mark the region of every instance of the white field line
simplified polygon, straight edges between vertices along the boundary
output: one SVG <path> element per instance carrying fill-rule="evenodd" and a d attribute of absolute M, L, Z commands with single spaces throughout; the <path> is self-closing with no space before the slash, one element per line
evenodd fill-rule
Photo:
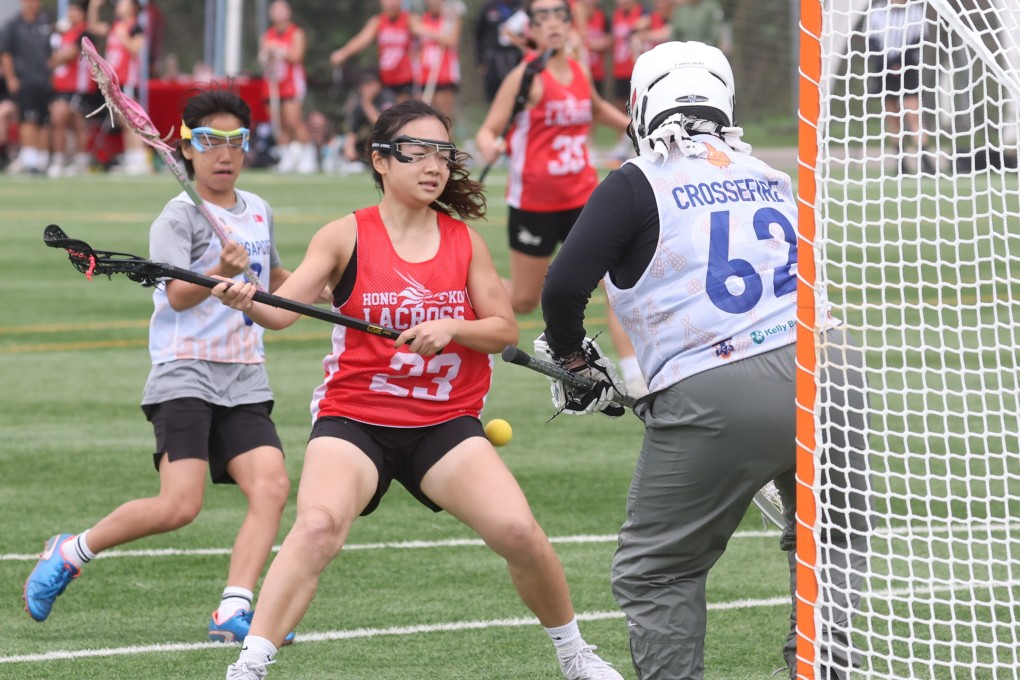
<path fill-rule="evenodd" d="M 366 628 L 309 633 L 299 632 L 298 643 L 303 644 L 314 642 L 332 641 L 389 636 L 401 636 L 483 629 L 534 626 L 540 625 L 536 618 L 513 618 L 482 621 L 472 621 L 384 628 Z M 40 662 L 100 657 L 125 656 L 155 653 L 213 650 L 223 650 L 224 644 L 216 642 L 175 643 L 96 649 L 65 651 L 61 650 L 38 654 L 0 656 L 0 664 Z M 760 607 L 789 606 L 790 602 L 788 596 L 754 600 L 740 600 L 709 605 L 710 610 L 742 609 Z M 577 613 L 578 621 L 592 621 L 624 618 L 620 611 Z"/>
<path fill-rule="evenodd" d="M 879 530 L 872 533 L 872 537 L 893 536 L 916 536 L 982 532 L 1009 532 L 1020 529 L 1020 523 L 991 522 L 966 524 L 960 523 L 938 527 L 924 526 L 900 527 L 893 530 Z M 420 549 L 462 547 L 481 547 L 485 545 L 479 538 L 469 539 L 450 539 L 431 541 L 413 541 L 348 544 L 344 546 L 343 551 L 395 549 Z M 100 554 L 96 558 L 153 557 L 224 556 L 231 554 L 230 548 L 180 549 L 167 548 L 142 550 L 137 549 L 111 550 Z M 550 541 L 554 544 L 613 543 L 617 541 L 617 534 L 607 535 L 582 535 L 550 537 Z M 733 534 L 732 539 L 774 538 L 779 535 L 772 529 L 756 531 L 739 531 Z M 36 553 L 27 554 L 9 553 L 0 555 L 0 562 L 11 561 L 35 561 L 40 556 Z M 273 551 L 278 552 L 280 546 L 274 546 Z"/>
<path fill-rule="evenodd" d="M 414 541 L 350 544 L 344 546 L 343 551 L 377 550 L 390 549 L 420 549 L 462 547 L 485 547 L 482 539 L 450 539 L 431 541 Z M 162 549 L 137 550 L 127 549 L 122 550 L 112 549 L 98 555 L 96 558 L 203 556 L 225 556 L 231 553 L 231 548 L 179 549 Z M 550 537 L 550 542 L 558 544 L 611 543 L 617 542 L 617 535 L 581 535 L 557 537 Z M 774 531 L 744 531 L 733 534 L 734 539 L 778 537 L 778 533 Z M 27 554 L 13 554 L 0 554 L 0 562 L 9 561 L 36 561 L 39 557 L 39 553 Z M 273 552 L 278 552 L 280 546 L 273 546 Z"/>
<path fill-rule="evenodd" d="M 299 644 L 392 636 L 402 636 L 460 631 L 531 626 L 540 625 L 536 618 L 518 618 L 444 623 L 384 628 L 363 628 L 348 630 L 300 633 Z M 216 650 L 224 649 L 223 643 L 211 642 L 195 643 L 174 643 L 80 650 L 58 650 L 37 654 L 0 656 L 0 664 L 29 663 L 102 657 L 127 656 L 156 653 Z M 976 586 L 974 582 L 958 582 L 946 586 L 917 589 L 894 589 L 861 594 L 864 598 L 885 601 L 891 596 L 915 595 L 921 592 L 933 594 L 958 590 L 969 590 Z M 789 596 L 757 599 L 744 599 L 708 604 L 709 611 L 737 610 L 766 607 L 790 606 Z M 577 613 L 577 621 L 593 621 L 619 619 L 624 617 L 621 611 Z M 1020 581 L 982 583 L 977 585 L 1016 587 Z"/>

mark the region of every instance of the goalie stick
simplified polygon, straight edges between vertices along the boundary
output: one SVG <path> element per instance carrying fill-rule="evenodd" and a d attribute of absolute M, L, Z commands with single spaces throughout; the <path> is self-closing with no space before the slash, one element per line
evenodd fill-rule
<path fill-rule="evenodd" d="M 112 122 L 117 116 L 148 146 L 160 156 L 179 184 L 208 223 L 221 243 L 225 245 L 230 239 L 228 235 L 218 221 L 212 214 L 190 182 L 185 171 L 173 156 L 174 149 L 168 145 L 155 126 L 143 107 L 123 92 L 113 67 L 99 55 L 94 45 L 88 37 L 83 37 L 81 43 L 83 57 L 88 63 L 93 79 L 97 84 L 105 100 L 104 105 L 87 116 L 91 117 L 104 109 L 110 110 Z M 246 280 L 261 288 L 257 275 L 249 267 L 244 273 Z"/>
<path fill-rule="evenodd" d="M 556 52 L 555 48 L 549 48 L 538 57 L 527 64 L 522 75 L 521 85 L 515 98 L 511 113 L 502 131 L 497 139 L 505 139 L 517 116 L 525 108 L 535 76 L 544 70 L 549 60 Z M 479 183 L 484 183 L 486 177 L 495 162 L 485 165 L 479 177 Z"/>
<path fill-rule="evenodd" d="M 210 289 L 224 281 L 170 265 L 151 261 L 131 254 L 109 251 L 95 250 L 86 242 L 71 238 L 57 225 L 51 224 L 44 229 L 43 238 L 46 246 L 65 249 L 73 266 L 91 280 L 93 274 L 107 275 L 124 274 L 131 280 L 146 286 L 156 286 L 162 278 L 171 278 L 202 286 Z M 369 323 L 365 321 L 261 291 L 254 293 L 254 301 L 278 308 L 393 340 L 399 337 L 400 333 L 393 329 Z"/>
<path fill-rule="evenodd" d="M 565 369 L 556 364 L 532 356 L 515 345 L 507 345 L 502 351 L 501 355 L 504 361 L 525 367 L 581 390 L 592 389 L 595 385 L 595 381 L 588 377 Z M 635 400 L 629 395 L 620 395 L 614 401 L 626 407 L 633 407 Z"/>
<path fill-rule="evenodd" d="M 550 362 L 536 358 L 514 345 L 507 345 L 501 353 L 502 359 L 509 363 L 522 366 L 580 389 L 589 389 L 595 386 L 595 381 L 586 376 L 575 373 Z M 766 527 L 770 523 L 780 529 L 785 529 L 786 523 L 778 490 L 772 481 L 754 494 L 753 502 L 761 514 L 763 523 Z M 636 401 L 630 395 L 622 395 L 616 402 L 632 408 Z"/>

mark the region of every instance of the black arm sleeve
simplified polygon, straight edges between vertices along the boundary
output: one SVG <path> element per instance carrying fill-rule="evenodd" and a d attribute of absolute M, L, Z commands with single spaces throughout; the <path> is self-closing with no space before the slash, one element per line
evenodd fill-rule
<path fill-rule="evenodd" d="M 546 330 L 546 339 L 555 355 L 561 356 L 579 348 L 585 336 L 583 324 L 585 308 L 601 277 L 609 271 L 614 284 L 621 288 L 631 288 L 650 264 L 658 242 L 659 230 L 658 208 L 651 187 L 643 173 L 635 165 L 624 165 L 620 170 L 612 173 L 596 188 L 549 269 L 542 294 L 542 307 Z"/>

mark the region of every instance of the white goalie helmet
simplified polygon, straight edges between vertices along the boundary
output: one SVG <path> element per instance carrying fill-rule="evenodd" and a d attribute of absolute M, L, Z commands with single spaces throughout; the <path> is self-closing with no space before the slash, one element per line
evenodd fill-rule
<path fill-rule="evenodd" d="M 721 50 L 701 42 L 691 41 L 686 42 L 670 41 L 656 46 L 638 56 L 632 72 L 629 104 L 635 141 L 642 139 L 650 133 L 670 115 L 685 108 L 694 107 L 715 109 L 723 114 L 727 126 L 732 126 L 735 94 L 733 72 L 728 60 Z"/>

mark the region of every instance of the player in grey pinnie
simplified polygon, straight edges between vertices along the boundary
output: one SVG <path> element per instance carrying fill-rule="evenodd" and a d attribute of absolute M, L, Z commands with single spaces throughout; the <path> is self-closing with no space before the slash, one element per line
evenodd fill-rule
<path fill-rule="evenodd" d="M 612 569 L 612 589 L 627 618 L 633 663 L 640 680 L 702 679 L 704 672 L 707 578 L 745 514 L 756 491 L 773 480 L 782 497 L 787 525 L 779 545 L 788 552 L 792 586 L 795 572 L 795 313 L 797 249 L 796 208 L 789 177 L 753 157 L 733 121 L 734 91 L 731 67 L 720 50 L 698 42 L 669 42 L 639 56 L 631 80 L 629 132 L 638 155 L 598 186 L 552 265 L 541 297 L 546 331 L 536 342 L 536 352 L 600 381 L 598 389 L 581 394 L 558 382 L 553 384 L 554 402 L 568 414 L 616 408 L 614 370 L 583 329 L 583 315 L 589 296 L 604 275 L 612 307 L 628 331 L 651 393 L 636 403 L 635 412 L 645 423 L 646 433 L 628 496 L 627 511 Z M 841 492 L 826 499 L 836 510 L 823 517 L 820 602 L 834 610 L 834 627 L 821 630 L 820 678 L 845 678 L 857 661 L 846 635 L 859 584 L 856 576 L 869 526 L 863 412 L 865 396 L 861 354 L 835 321 L 826 315 L 820 365 L 834 366 L 821 382 L 823 403 L 848 403 L 845 437 L 825 443 L 843 479 L 830 479 Z M 796 664 L 795 608 L 783 656 L 792 677 Z M 834 410 L 823 418 L 840 418 Z"/>

